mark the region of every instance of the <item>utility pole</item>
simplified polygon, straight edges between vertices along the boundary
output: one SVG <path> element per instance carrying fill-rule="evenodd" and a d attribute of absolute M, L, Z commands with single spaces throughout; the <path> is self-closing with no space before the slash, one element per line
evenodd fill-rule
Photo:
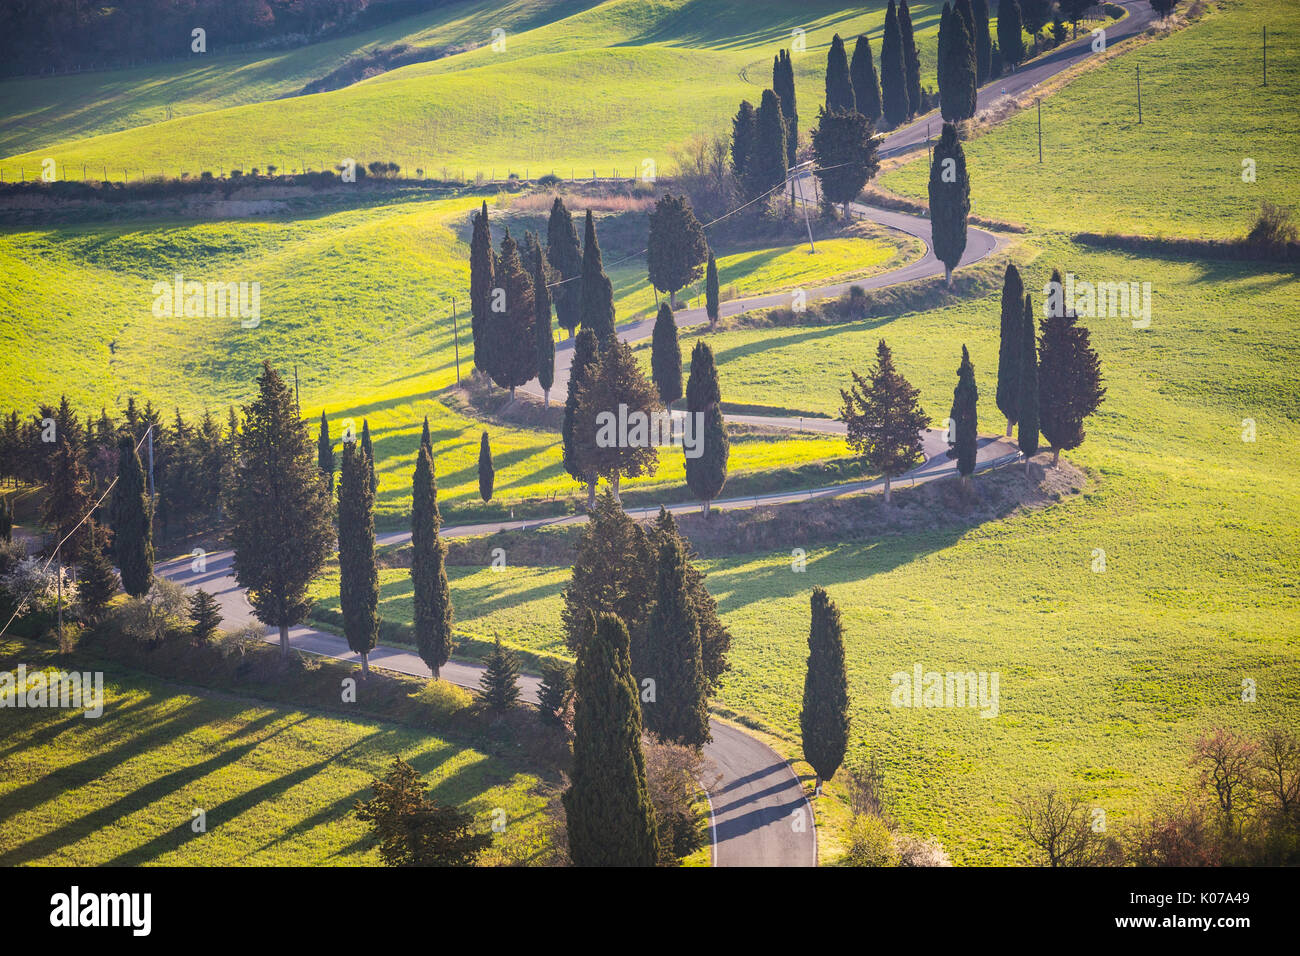
<path fill-rule="evenodd" d="M 1041 112 L 1041 98 L 1036 98 L 1037 109 L 1038 143 L 1039 164 L 1041 164 L 1043 159 L 1042 150 L 1042 135 Z"/>
<path fill-rule="evenodd" d="M 298 366 L 296 362 L 294 365 L 295 389 L 295 404 L 300 418 L 301 416 L 301 410 L 299 396 L 299 387 Z"/>
<path fill-rule="evenodd" d="M 1265 25 L 1262 29 L 1263 33 L 1263 85 L 1267 87 L 1267 28 Z"/>
<path fill-rule="evenodd" d="M 57 577 L 57 629 L 59 646 L 61 651 L 63 650 L 63 626 L 62 575 L 63 569 L 60 556 L 61 544 L 56 547 L 56 556 L 55 554 Z"/>
<path fill-rule="evenodd" d="M 1140 77 L 1140 65 L 1136 66 L 1137 86 L 1137 99 L 1138 123 L 1142 124 L 1141 88 Z"/>
<path fill-rule="evenodd" d="M 798 189 L 800 205 L 803 207 L 805 221 L 810 247 L 810 254 L 815 254 L 815 249 L 808 211 L 807 204 L 804 200 L 802 190 L 802 176 L 793 181 Z"/>
<path fill-rule="evenodd" d="M 454 296 L 452 300 L 453 310 L 453 322 L 457 384 L 459 387 L 461 380 L 459 361 L 458 334 L 457 314 Z"/>

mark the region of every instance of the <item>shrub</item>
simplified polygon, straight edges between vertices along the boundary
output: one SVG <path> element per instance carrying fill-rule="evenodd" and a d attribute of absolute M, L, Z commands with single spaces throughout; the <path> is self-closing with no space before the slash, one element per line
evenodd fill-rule
<path fill-rule="evenodd" d="M 224 658 L 237 657 L 242 658 L 265 642 L 266 629 L 264 624 L 254 622 L 242 626 L 234 630 L 220 633 L 215 640 L 216 645 Z"/>
<path fill-rule="evenodd" d="M 57 608 L 59 597 L 59 583 L 60 573 L 52 563 L 47 566 L 39 557 L 19 557 L 0 578 L 0 594 L 11 612 L 17 605 L 18 617 L 37 616 L 53 613 Z M 62 571 L 62 594 L 65 609 L 76 604 L 75 582 L 65 567 Z M 13 550 L 10 546 L 1 560 L 12 560 Z"/>
<path fill-rule="evenodd" d="M 412 700 L 425 708 L 426 723 L 431 726 L 440 725 L 473 704 L 473 694 L 468 690 L 443 680 L 429 680 L 425 686 L 411 695 Z"/>
<path fill-rule="evenodd" d="M 1251 245 L 1264 248 L 1276 248 L 1297 241 L 1297 227 L 1293 220 L 1291 209 L 1266 201 L 1261 204 L 1261 209 L 1253 226 L 1246 238 L 1246 242 Z"/>
<path fill-rule="evenodd" d="M 148 591 L 143 597 L 127 599 L 114 615 L 117 625 L 126 636 L 154 647 L 179 633 L 188 633 L 187 619 L 189 606 L 187 594 L 181 584 L 162 578 L 155 578 Z"/>
<path fill-rule="evenodd" d="M 849 846 L 840 863 L 847 866 L 891 867 L 899 864 L 900 857 L 893 835 L 881 817 L 868 814 L 861 814 L 852 819 L 847 832 Z"/>
<path fill-rule="evenodd" d="M 898 838 L 896 843 L 899 855 L 898 866 L 909 867 L 948 867 L 952 864 L 942 844 L 937 841 L 911 836 L 903 836 Z"/>
<path fill-rule="evenodd" d="M 562 179 L 556 175 L 552 173 L 544 175 L 537 180 L 539 186 L 546 187 L 555 187 L 561 185 Z"/>

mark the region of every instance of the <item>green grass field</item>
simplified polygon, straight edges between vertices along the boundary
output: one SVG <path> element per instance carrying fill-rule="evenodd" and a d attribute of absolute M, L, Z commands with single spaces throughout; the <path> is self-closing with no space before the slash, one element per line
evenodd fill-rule
<path fill-rule="evenodd" d="M 494 808 L 506 811 L 506 828 L 480 862 L 491 865 L 526 860 L 545 849 L 539 811 L 546 804 L 534 777 L 511 771 L 487 756 L 423 732 L 372 720 L 352 720 L 211 693 L 188 691 L 148 678 L 110 673 L 105 676 L 105 711 L 98 720 L 60 709 L 0 711 L 0 865 L 122 866 L 126 865 L 283 866 L 378 865 L 378 853 L 367 844 L 369 829 L 351 813 L 354 802 L 370 797 L 370 785 L 399 754 L 422 773 L 432 798 L 473 812 L 479 831 L 490 829 Z M 60 665 L 51 650 L 8 640 L 0 645 L 4 668 Z M 191 831 L 194 809 L 206 812 L 206 833 Z"/>
<path fill-rule="evenodd" d="M 798 28 L 805 31 L 806 52 L 795 56 L 801 127 L 810 129 L 823 96 L 824 54 L 833 34 L 872 33 L 877 57 L 885 7 L 866 11 L 838 0 L 817 0 L 794 9 L 775 0 L 752 2 L 610 0 L 604 3 L 510 4 L 499 18 L 475 2 L 437 14 L 425 26 L 415 17 L 378 32 L 274 58 L 234 58 L 206 69 L 168 64 L 112 79 L 104 121 L 57 119 L 48 126 L 40 112 L 9 127 L 3 167 L 9 180 L 24 166 L 33 177 L 45 157 L 53 157 L 67 176 L 80 178 L 82 163 L 94 178 L 151 175 L 261 167 L 331 166 L 345 157 L 395 160 L 405 166 L 473 178 L 476 173 L 601 171 L 638 169 L 647 156 L 668 171 L 673 147 L 696 134 L 723 134 L 741 98 L 756 102 L 770 80 L 772 58 Z M 425 45 L 478 41 L 479 49 L 395 70 L 349 88 L 308 97 L 251 102 L 299 87 L 312 70 L 379 41 L 379 37 Z M 925 82 L 931 86 L 940 4 L 920 2 L 912 9 Z M 94 78 L 64 78 L 36 99 L 51 106 L 81 96 L 88 114 L 101 105 L 87 88 Z M 31 81 L 16 81 L 0 91 L 0 101 L 24 105 Z M 169 96 L 186 107 L 161 123 Z M 505 50 L 491 47 L 493 28 L 506 30 Z M 251 81 L 247 87 L 230 85 L 246 70 Z"/>
<path fill-rule="evenodd" d="M 987 216 L 1029 224 L 1037 228 L 1184 236 L 1244 236 L 1264 200 L 1296 207 L 1300 202 L 1300 167 L 1294 130 L 1282 117 L 1293 115 L 1300 89 L 1300 10 L 1283 0 L 1223 0 L 1202 19 L 1164 39 L 1149 43 L 1085 74 L 1042 102 L 1043 164 L 1038 164 L 1036 115 L 1032 107 L 966 145 L 974 210 Z M 922 198 L 927 190 L 925 163 L 913 163 L 880 179 L 883 186 Z M 1268 86 L 1262 86 L 1261 29 L 1268 27 Z M 1137 70 L 1141 70 L 1143 123 L 1137 123 Z M 1243 182 L 1243 161 L 1254 160 L 1255 182 Z"/>

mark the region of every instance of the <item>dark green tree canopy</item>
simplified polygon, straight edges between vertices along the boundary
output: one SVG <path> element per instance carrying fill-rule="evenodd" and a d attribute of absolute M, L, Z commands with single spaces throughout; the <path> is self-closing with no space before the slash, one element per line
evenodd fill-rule
<path fill-rule="evenodd" d="M 682 397 L 682 362 L 677 327 L 669 303 L 662 303 L 653 329 L 651 355 L 652 377 L 661 402 L 666 408 Z"/>
<path fill-rule="evenodd" d="M 581 285 L 581 304 L 580 311 L 582 327 L 593 331 L 602 347 L 615 337 L 615 319 L 612 284 L 603 269 L 603 264 L 592 212 L 588 209 L 586 218 Z"/>
<path fill-rule="evenodd" d="M 890 480 L 921 461 L 923 445 L 920 433 L 929 423 L 919 404 L 919 391 L 911 385 L 895 367 L 891 352 L 883 339 L 878 344 L 876 364 L 866 379 L 852 371 L 853 385 L 848 391 L 841 389 L 842 405 L 840 418 L 847 424 L 847 445 L 861 456 L 872 470 L 884 475 L 886 502 L 890 497 Z"/>
<path fill-rule="evenodd" d="M 743 100 L 732 122 L 731 163 L 732 171 L 738 179 L 744 180 L 748 173 L 749 159 L 755 149 L 757 134 L 757 116 L 753 104 Z"/>
<path fill-rule="evenodd" d="M 478 479 L 481 499 L 485 502 L 490 502 L 493 494 L 495 475 L 495 471 L 489 441 L 488 431 L 484 430 L 481 436 L 480 450 L 478 462 Z"/>
<path fill-rule="evenodd" d="M 967 236 L 967 224 L 970 208 L 970 187 L 964 152 L 953 124 L 945 122 L 941 136 L 934 149 L 929 181 L 929 199 L 933 246 L 935 254 L 945 265 L 949 287 L 952 283 L 952 271 L 957 267 L 966 248 Z"/>
<path fill-rule="evenodd" d="M 435 468 L 430 447 L 422 443 L 419 451 L 413 480 L 411 577 L 414 612 L 414 629 L 418 653 L 437 679 L 453 648 L 453 611 L 445 564 L 446 546 L 439 536 L 441 521 L 438 505 Z"/>
<path fill-rule="evenodd" d="M 1062 304 L 1058 307 L 1050 307 L 1042 324 L 1039 348 L 1039 375 L 1041 431 L 1054 452 L 1054 461 L 1059 460 L 1060 451 L 1078 448 L 1086 436 L 1084 420 L 1096 411 L 1107 392 L 1102 385 L 1100 358 L 1090 343 L 1090 334 L 1087 328 L 1078 324 L 1078 316 Z M 1053 282 L 1061 282 L 1058 272 L 1053 274 Z"/>
<path fill-rule="evenodd" d="M 842 204 L 847 212 L 848 205 L 856 199 L 865 185 L 878 171 L 879 165 L 876 156 L 877 145 L 869 119 L 857 111 L 837 110 L 819 112 L 817 127 L 812 132 L 813 149 L 817 167 L 816 173 L 825 202 Z"/>
<path fill-rule="evenodd" d="M 699 279 L 708 256 L 708 245 L 701 225 L 695 216 L 689 199 L 684 195 L 666 194 L 659 199 L 649 217 L 649 234 L 647 248 L 648 277 L 654 288 L 669 293 L 675 299 L 676 292 Z"/>
<path fill-rule="evenodd" d="M 834 776 L 845 756 L 850 728 L 848 687 L 840 612 L 825 590 L 817 586 L 812 592 L 808 658 L 800 722 L 804 756 L 817 774 L 817 787 Z"/>
<path fill-rule="evenodd" d="M 370 483 L 368 463 L 364 449 L 358 449 L 356 442 L 344 446 L 338 493 L 338 539 L 340 578 L 340 604 L 344 633 L 351 650 L 362 657 L 364 671 L 368 671 L 368 654 L 377 644 L 379 624 L 378 605 L 379 582 L 375 556 L 375 540 L 373 514 L 374 493 Z"/>
<path fill-rule="evenodd" d="M 754 148 L 748 159 L 744 183 L 746 192 L 752 200 L 782 186 L 788 176 L 787 129 L 779 98 L 772 90 L 765 90 L 756 117 L 756 132 Z"/>
<path fill-rule="evenodd" d="M 976 465 L 978 441 L 977 407 L 978 395 L 974 369 L 967 350 L 963 344 L 961 365 L 958 370 L 958 383 L 955 388 L 948 426 L 949 457 L 956 459 L 958 473 L 965 478 L 972 474 Z"/>
<path fill-rule="evenodd" d="M 1027 293 L 1022 311 L 1021 344 L 1019 367 L 1019 394 L 1017 424 L 1017 436 L 1019 448 L 1026 459 L 1037 453 L 1039 442 L 1040 421 L 1039 398 L 1039 373 L 1036 340 L 1036 330 L 1031 298 Z"/>
<path fill-rule="evenodd" d="M 1008 421 L 1007 436 L 1011 435 L 1011 428 L 1018 419 L 1019 409 L 1019 363 L 1022 344 L 1023 304 L 1025 291 L 1021 274 L 1014 264 L 1009 262 L 1006 267 L 1001 298 L 999 358 L 996 404 Z"/>
<path fill-rule="evenodd" d="M 844 43 L 837 32 L 833 37 L 829 49 L 825 84 L 826 94 L 824 110 L 852 112 L 857 110 L 856 99 Z"/>
<path fill-rule="evenodd" d="M 893 0 L 889 0 L 883 31 L 881 54 L 880 77 L 883 115 L 887 123 L 895 127 L 901 124 L 911 115 L 906 58 L 897 9 Z"/>
<path fill-rule="evenodd" d="M 903 53 L 909 108 L 909 117 L 920 111 L 921 105 L 920 69 L 919 51 L 915 39 L 913 24 L 907 0 L 900 0 L 898 8 L 898 21 Z"/>
<path fill-rule="evenodd" d="M 997 27 L 997 38 L 1000 58 L 1005 67 L 1013 68 L 1024 59 L 1024 49 L 1022 35 L 1022 22 L 1021 9 L 1017 0 L 999 0 Z"/>
<path fill-rule="evenodd" d="M 881 92 L 869 40 L 866 35 L 858 35 L 850 66 L 850 74 L 854 91 L 857 110 L 873 124 L 879 121 L 882 114 Z"/>
<path fill-rule="evenodd" d="M 561 197 L 557 196 L 553 203 L 548 224 L 548 238 L 547 256 L 550 266 L 557 278 L 553 293 L 557 322 L 572 335 L 581 320 L 581 300 L 582 248 L 572 218 Z"/>

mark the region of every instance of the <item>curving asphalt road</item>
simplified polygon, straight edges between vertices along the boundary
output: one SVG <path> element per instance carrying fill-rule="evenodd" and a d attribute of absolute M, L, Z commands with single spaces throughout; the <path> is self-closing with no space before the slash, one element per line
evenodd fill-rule
<path fill-rule="evenodd" d="M 815 866 L 817 851 L 812 809 L 791 766 L 769 747 L 742 730 L 714 719 L 711 723 L 713 742 L 704 749 L 718 776 L 709 792 L 714 866 Z M 809 300 L 843 295 L 854 285 L 873 290 L 942 274 L 943 266 L 932 254 L 929 220 L 855 203 L 851 212 L 924 241 L 927 252 L 921 259 L 885 274 L 807 291 Z M 192 589 L 201 587 L 215 595 L 227 624 L 237 625 L 255 621 L 245 595 L 233 578 L 230 551 L 208 553 L 201 571 L 187 558 L 160 563 L 157 572 Z M 985 87 L 979 94 L 980 110 L 1006 95 L 1019 95 L 1092 54 L 1090 34 L 1053 52 L 1031 66 Z M 725 511 L 863 493 L 881 488 L 881 481 L 715 501 L 712 506 Z M 897 482 L 921 484 L 954 473 L 942 436 L 932 428 L 922 435 L 927 461 Z M 300 626 L 290 632 L 291 645 L 301 650 L 348 661 L 358 661 L 339 635 Z M 728 422 L 843 434 L 844 424 L 829 419 L 727 415 Z M 369 657 L 374 666 L 428 678 L 432 673 L 413 652 L 381 645 Z M 1109 45 L 1145 31 L 1155 18 L 1148 3 L 1127 0 L 1128 17 L 1105 28 Z M 882 142 L 881 156 L 897 155 L 926 143 L 934 115 L 895 131 Z M 586 521 L 583 515 L 550 519 L 502 522 L 444 528 L 447 537 L 485 535 L 501 530 Z M 980 439 L 978 469 L 997 467 L 1020 457 L 1016 446 L 999 437 Z M 980 260 L 1001 248 L 1004 241 L 990 233 L 971 228 L 961 266 Z M 790 292 L 732 300 L 721 305 L 723 316 L 790 304 Z M 482 667 L 453 661 L 443 668 L 442 677 L 463 687 L 478 688 Z M 572 340 L 557 344 L 554 394 L 565 393 L 572 356 Z M 652 336 L 653 319 L 620 329 L 619 338 L 632 343 Z M 682 309 L 674 315 L 680 327 L 708 321 L 703 309 Z M 520 681 L 524 699 L 535 702 L 539 680 L 525 675 Z M 409 532 L 378 535 L 378 544 L 396 544 L 409 539 Z M 651 517 L 658 508 L 630 509 L 634 517 Z M 697 507 L 688 503 L 668 507 L 677 514 Z M 536 382 L 522 388 L 540 397 Z"/>

